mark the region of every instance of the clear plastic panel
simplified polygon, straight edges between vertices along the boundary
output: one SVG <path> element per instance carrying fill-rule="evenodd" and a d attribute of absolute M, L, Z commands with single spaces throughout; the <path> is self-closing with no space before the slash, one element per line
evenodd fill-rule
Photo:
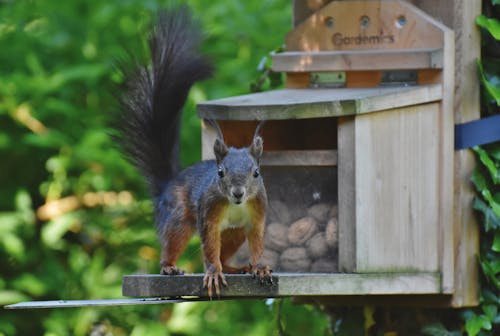
<path fill-rule="evenodd" d="M 268 207 L 265 238 L 265 249 L 262 262 L 272 267 L 273 271 L 282 272 L 338 272 L 337 187 L 337 168 L 332 166 L 325 167 L 313 166 L 298 166 L 282 167 L 261 167 L 262 175 L 264 179 L 268 196 Z M 246 244 L 238 252 L 233 261 L 234 265 L 243 265 L 248 263 L 248 248 Z"/>

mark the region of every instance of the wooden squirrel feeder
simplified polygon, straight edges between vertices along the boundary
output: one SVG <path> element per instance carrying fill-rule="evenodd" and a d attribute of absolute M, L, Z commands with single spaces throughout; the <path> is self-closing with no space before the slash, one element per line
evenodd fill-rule
<path fill-rule="evenodd" d="M 273 70 L 287 73 L 285 89 L 216 100 L 198 104 L 201 119 L 215 119 L 220 123 L 227 144 L 240 147 L 249 145 L 258 120 L 267 120 L 263 133 L 264 153 L 261 165 L 269 200 L 264 259 L 277 273 L 277 284 L 271 289 L 248 292 L 243 275 L 227 278 L 241 284 L 221 292 L 230 296 L 313 296 L 342 303 L 392 300 L 412 305 L 411 301 L 430 306 L 461 306 L 475 304 L 478 293 L 466 294 L 463 283 L 474 282 L 477 278 L 475 265 L 457 262 L 458 258 L 474 259 L 476 250 L 456 248 L 469 238 L 457 227 L 461 225 L 459 208 L 467 178 L 459 176 L 462 157 L 454 152 L 455 37 L 452 30 L 408 2 L 400 0 L 372 0 L 368 1 L 332 1 L 303 19 L 286 37 L 286 50 L 273 56 Z M 174 293 L 165 284 L 169 277 L 127 276 L 124 280 L 124 294 L 130 296 L 163 296 L 202 295 L 199 278 L 184 281 L 185 286 Z M 205 123 L 202 130 L 203 159 L 212 158 L 215 131 Z"/>

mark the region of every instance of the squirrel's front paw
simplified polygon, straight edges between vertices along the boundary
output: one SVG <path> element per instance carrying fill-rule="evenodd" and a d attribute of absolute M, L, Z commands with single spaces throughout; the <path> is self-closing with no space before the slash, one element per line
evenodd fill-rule
<path fill-rule="evenodd" d="M 215 287 L 215 291 L 217 296 L 220 297 L 220 293 L 219 276 L 223 285 L 227 287 L 227 283 L 223 274 L 221 270 L 217 271 L 212 265 L 208 267 L 208 268 L 203 279 L 203 287 L 208 289 L 208 296 L 209 296 L 211 300 L 213 296 L 213 287 Z"/>
<path fill-rule="evenodd" d="M 272 274 L 272 270 L 269 265 L 256 264 L 258 265 L 253 265 L 252 268 L 251 273 L 252 277 L 259 279 L 259 280 L 262 285 L 265 281 L 271 285 L 275 284 L 273 282 L 271 272 Z"/>
<path fill-rule="evenodd" d="M 163 275 L 183 275 L 184 273 L 184 271 L 175 266 L 171 265 L 162 265 L 161 267 L 160 274 Z"/>

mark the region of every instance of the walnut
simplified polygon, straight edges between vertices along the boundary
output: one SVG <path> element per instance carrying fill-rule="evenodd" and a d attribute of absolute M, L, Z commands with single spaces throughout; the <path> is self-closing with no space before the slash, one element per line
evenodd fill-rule
<path fill-rule="evenodd" d="M 325 234 L 324 232 L 318 232 L 310 239 L 306 242 L 305 246 L 307 250 L 308 255 L 312 258 L 315 259 L 324 256 L 328 254 L 329 247 L 326 241 Z"/>
<path fill-rule="evenodd" d="M 320 203 L 312 206 L 307 210 L 308 215 L 312 217 L 318 221 L 321 224 L 325 225 L 329 217 L 329 213 L 331 209 L 332 205 L 333 204 L 324 203 Z"/>
<path fill-rule="evenodd" d="M 323 258 L 316 260 L 311 266 L 311 272 L 326 273 L 337 272 L 338 270 L 338 265 L 336 259 L 330 258 Z"/>
<path fill-rule="evenodd" d="M 287 235 L 288 229 L 285 225 L 275 222 L 267 225 L 265 235 L 265 247 L 274 250 L 278 252 L 282 251 L 288 247 L 288 239 Z"/>
<path fill-rule="evenodd" d="M 328 212 L 328 217 L 333 218 L 338 218 L 338 204 L 334 204 L 330 209 L 329 214 Z"/>
<path fill-rule="evenodd" d="M 280 257 L 280 263 L 281 271 L 302 272 L 307 272 L 310 267 L 310 260 L 307 255 L 306 249 L 301 247 L 292 247 L 285 250 Z"/>
<path fill-rule="evenodd" d="M 317 223 L 315 219 L 311 217 L 305 217 L 298 220 L 291 225 L 288 231 L 288 240 L 290 244 L 297 246 L 301 246 L 317 232 L 318 232 L 318 227 Z"/>
<path fill-rule="evenodd" d="M 333 248 L 337 248 L 338 244 L 338 222 L 336 218 L 331 218 L 328 222 L 327 227 L 326 225 L 325 235 L 326 241 L 328 245 L 329 246 Z"/>
<path fill-rule="evenodd" d="M 262 264 L 270 266 L 272 269 L 276 269 L 278 266 L 280 257 L 279 253 L 276 252 L 272 250 L 266 249 L 263 253 L 262 260 Z"/>

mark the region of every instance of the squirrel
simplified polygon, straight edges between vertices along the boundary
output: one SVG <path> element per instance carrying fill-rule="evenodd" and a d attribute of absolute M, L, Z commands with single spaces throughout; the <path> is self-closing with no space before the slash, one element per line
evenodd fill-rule
<path fill-rule="evenodd" d="M 176 265 L 177 261 L 192 235 L 197 231 L 201 237 L 205 271 L 202 285 L 208 289 L 208 296 L 212 297 L 214 287 L 217 296 L 220 296 L 219 278 L 223 285 L 228 286 L 224 273 L 249 273 L 261 280 L 272 283 L 271 268 L 259 263 L 263 250 L 264 232 L 267 202 L 266 190 L 258 168 L 263 150 L 263 138 L 259 135 L 260 123 L 249 147 L 239 148 L 228 147 L 216 122 L 210 121 L 218 135 L 213 148 L 216 160 L 201 161 L 179 172 L 179 144 L 180 116 L 189 91 L 195 82 L 209 77 L 213 70 L 210 61 L 199 52 L 202 33 L 186 6 L 180 6 L 161 12 L 149 40 L 149 47 L 152 60 L 149 66 L 136 65 L 136 71 L 125 73 L 127 92 L 120 100 L 122 110 L 115 137 L 127 157 L 145 177 L 153 199 L 157 230 L 161 246 L 161 274 L 170 275 L 185 274 Z M 247 239 L 251 253 L 249 266 L 238 268 L 229 266 L 228 261 Z"/>

